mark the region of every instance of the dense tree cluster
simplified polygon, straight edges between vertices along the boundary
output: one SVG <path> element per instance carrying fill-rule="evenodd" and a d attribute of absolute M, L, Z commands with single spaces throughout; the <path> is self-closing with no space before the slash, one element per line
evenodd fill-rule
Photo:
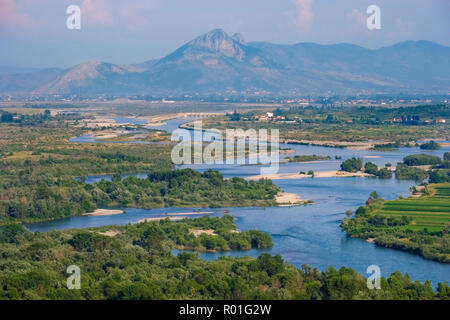
<path fill-rule="evenodd" d="M 441 145 L 438 143 L 434 141 L 431 141 L 424 143 L 420 145 L 420 149 L 429 150 L 437 150 L 441 148 Z"/>
<path fill-rule="evenodd" d="M 378 166 L 371 162 L 366 162 L 364 166 L 364 172 L 378 177 L 382 179 L 390 179 L 392 176 L 392 171 L 387 168 L 384 168 L 378 169 Z"/>
<path fill-rule="evenodd" d="M 114 175 L 112 181 L 103 180 L 92 184 L 87 184 L 81 179 L 77 180 L 66 176 L 58 178 L 50 174 L 34 176 L 29 169 L 20 175 L 20 182 L 16 180 L 17 188 L 12 195 L 0 201 L 0 221 L 23 220 L 42 220 L 65 217 L 92 211 L 99 207 L 117 206 L 126 207 L 135 207 L 151 209 L 157 207 L 185 207 L 190 206 L 199 207 L 250 206 L 264 206 L 275 205 L 275 196 L 280 190 L 272 181 L 263 179 L 259 181 L 247 181 L 241 178 L 224 179 L 218 171 L 209 170 L 202 173 L 189 169 L 175 170 L 153 170 L 145 180 L 131 176 L 122 180 L 120 174 Z M 2 183 L 3 189 L 11 189 L 13 185 L 6 183 Z"/>
<path fill-rule="evenodd" d="M 225 258 L 209 261 L 199 259 L 196 253 L 181 252 L 176 257 L 172 253 L 180 229 L 194 227 L 193 225 L 185 226 L 185 221 L 176 222 L 162 221 L 113 228 L 118 234 L 112 238 L 103 234 L 109 227 L 96 228 L 84 231 L 76 230 L 53 231 L 45 233 L 31 233 L 20 227 L 7 227 L 0 232 L 0 239 L 15 239 L 8 241 L 0 240 L 0 299 L 191 299 L 371 299 L 450 299 L 450 290 L 447 283 L 440 283 L 435 292 L 429 281 L 422 283 L 412 281 L 409 276 L 396 272 L 386 278 L 381 278 L 381 290 L 368 290 L 365 277 L 353 270 L 343 267 L 337 271 L 333 266 L 322 272 L 305 265 L 297 268 L 283 261 L 279 255 L 275 256 L 265 253 L 256 258 Z M 77 265 L 81 271 L 81 288 L 77 290 L 68 290 L 66 268 L 71 265 Z M 219 219 L 204 219 L 197 227 L 215 228 L 216 233 L 224 232 L 230 225 L 230 217 Z"/>
<path fill-rule="evenodd" d="M 40 112 L 28 114 L 22 114 L 5 111 L 0 109 L 0 123 L 12 123 L 17 124 L 21 126 L 46 126 L 51 125 L 52 122 L 59 121 L 76 120 L 80 120 L 84 118 L 77 113 L 69 114 L 59 114 L 52 117 L 50 110 L 46 109 L 44 112 Z"/>
<path fill-rule="evenodd" d="M 428 173 L 424 170 L 419 168 L 413 167 L 411 167 L 407 165 L 402 163 L 398 163 L 396 169 L 395 174 L 396 172 L 396 178 L 402 180 L 414 180 L 420 182 L 421 182 L 428 177 Z"/>
<path fill-rule="evenodd" d="M 356 172 L 361 171 L 363 165 L 363 161 L 361 158 L 357 158 L 353 157 L 349 159 L 348 159 L 341 163 L 341 170 L 343 171 L 352 172 Z"/>
<path fill-rule="evenodd" d="M 446 169 L 448 170 L 434 170 L 430 171 L 429 178 L 429 183 L 443 183 L 450 182 L 450 170 Z"/>
<path fill-rule="evenodd" d="M 442 161 L 440 157 L 431 155 L 423 154 L 416 154 L 407 156 L 403 159 L 403 163 L 409 166 L 431 165 L 439 165 Z"/>
<path fill-rule="evenodd" d="M 424 154 L 418 154 L 406 156 L 403 160 L 403 163 L 397 163 L 396 176 L 399 179 L 410 179 L 421 182 L 425 180 L 429 176 L 429 183 L 439 183 L 450 182 L 450 160 L 448 160 L 450 153 L 446 152 L 441 160 L 441 157 Z M 416 166 L 421 166 L 423 165 L 428 165 L 432 167 L 428 171 Z"/>

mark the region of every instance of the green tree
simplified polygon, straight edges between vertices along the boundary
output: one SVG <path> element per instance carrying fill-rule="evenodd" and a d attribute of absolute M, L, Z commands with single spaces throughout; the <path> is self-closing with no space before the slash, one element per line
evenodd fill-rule
<path fill-rule="evenodd" d="M 429 142 L 421 144 L 420 147 L 421 149 L 428 150 L 437 150 L 441 148 L 441 145 L 438 143 L 434 141 L 429 141 Z"/>
<path fill-rule="evenodd" d="M 374 164 L 371 162 L 366 162 L 364 168 L 364 172 L 369 174 L 376 175 L 377 175 L 378 171 L 378 166 Z"/>
<path fill-rule="evenodd" d="M 362 169 L 363 161 L 361 158 L 357 158 L 353 157 L 350 159 L 348 159 L 341 163 L 341 169 L 342 171 L 351 172 L 357 172 L 361 170 Z"/>

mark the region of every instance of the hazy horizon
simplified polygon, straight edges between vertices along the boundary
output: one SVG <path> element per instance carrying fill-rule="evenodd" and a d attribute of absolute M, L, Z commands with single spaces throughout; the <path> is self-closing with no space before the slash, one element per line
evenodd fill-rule
<path fill-rule="evenodd" d="M 87 60 L 81 61 L 73 65 L 65 66 L 46 66 L 42 67 L 38 66 L 28 66 L 12 65 L 0 64 L 0 68 L 9 68 L 13 69 L 18 68 L 26 70 L 35 71 L 42 69 L 49 68 L 57 68 L 64 69 L 69 68 L 74 66 L 92 61 L 100 61 L 106 63 L 121 65 L 130 65 L 142 63 L 151 60 L 158 60 L 164 58 L 166 55 L 159 57 L 154 57 L 140 61 L 116 63 L 109 61 L 100 60 L 95 57 Z M 255 43 L 262 42 L 274 44 L 279 45 L 293 45 L 311 43 L 324 46 L 331 45 L 342 45 L 346 44 L 360 47 L 371 50 L 376 50 L 385 47 L 390 47 L 390 46 L 406 42 L 418 42 L 423 41 L 435 43 L 441 46 L 450 47 L 434 41 L 424 40 L 425 39 L 417 40 L 405 40 L 401 41 L 388 45 L 374 48 L 370 48 L 360 45 L 353 43 L 348 42 L 328 43 L 321 43 L 308 41 L 293 43 L 292 44 L 272 42 L 260 40 L 261 41 L 255 41 L 244 39 L 249 43 Z M 172 49 L 168 54 L 172 53 L 181 47 L 185 44 L 194 39 L 187 39 L 184 43 L 179 46 Z M 222 28 L 216 28 L 203 33 L 204 34 L 210 31 Z M 231 34 L 225 30 L 223 31 L 227 32 L 231 37 Z"/>
<path fill-rule="evenodd" d="M 332 1 L 316 0 L 286 0 L 277 2 L 266 0 L 249 0 L 244 3 L 234 0 L 221 3 L 212 3 L 206 0 L 194 0 L 189 2 L 173 0 L 169 1 L 153 0 L 142 3 L 134 0 L 125 2 L 101 0 L 64 0 L 60 1 L 0 0 L 0 66 L 35 68 L 57 67 L 66 68 L 89 60 L 99 60 L 115 64 L 132 64 L 163 57 L 200 35 L 217 28 L 223 29 L 231 35 L 236 32 L 241 33 L 247 42 L 269 42 L 279 44 L 291 44 L 305 42 L 324 44 L 348 43 L 371 49 L 375 49 L 410 40 L 427 40 L 449 47 L 450 40 L 448 36 L 450 3 L 444 0 L 399 0 L 394 2 L 385 0 Z M 81 7 L 81 30 L 69 30 L 66 26 L 66 8 L 73 3 Z M 365 9 L 373 3 L 381 8 L 381 30 L 368 30 L 365 24 L 368 16 Z"/>

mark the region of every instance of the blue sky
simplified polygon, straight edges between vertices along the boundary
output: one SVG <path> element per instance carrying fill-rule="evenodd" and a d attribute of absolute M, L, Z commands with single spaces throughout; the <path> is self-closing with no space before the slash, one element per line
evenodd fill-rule
<path fill-rule="evenodd" d="M 450 0 L 255 0 L 56 0 L 0 0 L 0 65 L 31 67 L 66 67 L 93 59 L 116 63 L 134 63 L 164 56 L 191 39 L 214 28 L 222 28 L 229 33 L 240 32 L 247 41 L 265 41 L 287 44 L 302 42 L 313 42 L 325 44 L 347 42 L 371 48 L 375 48 L 407 40 L 429 40 L 450 46 Z M 366 25 L 366 8 L 373 3 L 381 8 L 381 30 L 367 30 Z M 68 30 L 66 26 L 66 8 L 73 3 L 81 8 L 81 30 Z"/>

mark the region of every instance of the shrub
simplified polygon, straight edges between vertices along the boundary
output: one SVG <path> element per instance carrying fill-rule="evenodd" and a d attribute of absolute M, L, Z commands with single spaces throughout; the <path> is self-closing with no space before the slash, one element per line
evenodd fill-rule
<path fill-rule="evenodd" d="M 443 159 L 446 160 L 450 160 L 450 152 L 445 152 L 443 156 Z"/>
<path fill-rule="evenodd" d="M 434 170 L 430 172 L 429 178 L 429 182 L 432 183 L 441 183 L 450 182 L 450 171 L 446 170 Z"/>
<path fill-rule="evenodd" d="M 388 179 L 392 178 L 392 171 L 386 168 L 384 168 L 380 169 L 377 173 L 377 176 L 382 179 Z"/>
<path fill-rule="evenodd" d="M 434 141 L 429 141 L 429 142 L 421 144 L 420 147 L 421 149 L 426 150 L 437 150 L 441 148 L 440 144 Z"/>
<path fill-rule="evenodd" d="M 362 169 L 363 161 L 361 158 L 357 158 L 353 157 L 350 159 L 348 159 L 344 161 L 341 165 L 341 170 L 343 171 L 352 172 L 356 172 L 361 170 Z"/>
<path fill-rule="evenodd" d="M 408 180 L 422 181 L 428 176 L 427 172 L 419 168 L 410 167 L 402 163 L 398 163 L 396 170 L 396 178 L 402 180 Z"/>
<path fill-rule="evenodd" d="M 371 162 L 367 162 L 364 167 L 365 174 L 366 173 L 376 175 L 378 171 L 378 169 L 377 165 L 376 165 Z"/>
<path fill-rule="evenodd" d="M 403 159 L 403 163 L 409 166 L 428 165 L 436 165 L 441 163 L 441 159 L 437 156 L 435 156 L 424 154 L 417 154 L 415 155 L 410 155 L 406 157 Z"/>

